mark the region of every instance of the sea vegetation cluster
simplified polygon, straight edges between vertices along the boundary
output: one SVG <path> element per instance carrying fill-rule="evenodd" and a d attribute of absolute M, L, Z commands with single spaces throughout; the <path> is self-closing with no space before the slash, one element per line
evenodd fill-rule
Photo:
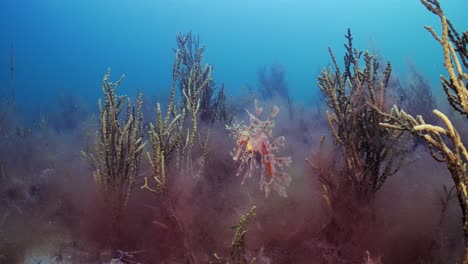
<path fill-rule="evenodd" d="M 443 52 L 442 62 L 447 71 L 441 74 L 441 86 L 447 100 L 436 100 L 425 77 L 413 66 L 409 71 L 409 80 L 405 82 L 392 74 L 392 65 L 380 56 L 354 47 L 352 31 L 346 31 L 343 61 L 329 48 L 330 64 L 319 73 L 311 93 L 317 92 L 320 102 L 304 106 L 292 101 L 283 65 L 262 66 L 257 72 L 258 84 L 236 97 L 227 94 L 223 84 L 214 79 L 214 66 L 204 62 L 205 47 L 192 32 L 177 35 L 172 72 L 172 85 L 153 100 L 143 93 L 132 99 L 124 93 L 125 76 L 113 77 L 109 68 L 101 82 L 102 94 L 96 114 L 74 95 L 61 96 L 52 114 L 41 112 L 34 122 L 22 117 L 18 110 L 21 106 L 15 97 L 15 61 L 12 47 L 10 59 L 10 85 L 2 92 L 0 113 L 0 263 L 214 263 L 218 264 L 283 263 L 468 263 L 468 152 L 465 146 L 468 132 L 465 119 L 468 115 L 468 31 L 459 33 L 444 13 L 437 0 L 420 0 L 423 6 L 440 19 L 442 30 L 439 34 L 431 26 L 424 27 L 440 45 Z"/>

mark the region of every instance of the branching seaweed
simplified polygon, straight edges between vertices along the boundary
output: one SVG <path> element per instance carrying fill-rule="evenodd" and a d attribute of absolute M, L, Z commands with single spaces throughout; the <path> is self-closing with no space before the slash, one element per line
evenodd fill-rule
<path fill-rule="evenodd" d="M 404 139 L 399 135 L 392 134 L 378 125 L 383 119 L 365 103 L 370 101 L 380 109 L 385 109 L 388 105 L 387 90 L 392 68 L 389 61 L 381 74 L 379 70 L 380 66 L 376 58 L 367 52 L 363 52 L 353 48 L 352 37 L 349 28 L 346 37 L 347 41 L 345 45 L 346 51 L 344 59 L 344 71 L 342 72 L 331 49 L 329 48 L 334 67 L 334 71 L 330 68 L 324 69 L 318 79 L 318 86 L 325 96 L 326 102 L 332 113 L 327 112 L 327 117 L 331 131 L 336 143 L 342 147 L 344 159 L 349 176 L 349 184 L 359 200 L 365 200 L 369 201 L 382 186 L 388 177 L 396 173 L 402 165 L 407 150 L 404 146 Z M 364 69 L 360 67 L 359 63 L 362 57 L 365 63 Z"/>
<path fill-rule="evenodd" d="M 179 232 L 182 236 L 185 255 L 188 260 L 192 263 L 196 263 L 193 253 L 191 251 L 191 245 L 188 232 L 183 223 L 179 218 L 172 200 L 168 192 L 167 172 L 166 168 L 170 158 L 173 153 L 177 153 L 177 162 L 180 159 L 178 150 L 180 146 L 188 146 L 183 144 L 184 138 L 184 124 L 183 120 L 185 115 L 185 107 L 178 112 L 175 102 L 175 92 L 177 83 L 179 76 L 182 60 L 179 56 L 178 50 L 176 51 L 173 68 L 173 79 L 168 106 L 164 117 L 159 103 L 157 104 L 156 125 L 151 123 L 149 134 L 152 151 L 151 155 L 148 151 L 147 156 L 152 168 L 154 176 L 152 177 L 156 186 L 152 188 L 148 178 L 144 177 L 144 184 L 141 188 L 157 194 L 162 206 Z"/>
<path fill-rule="evenodd" d="M 468 116 L 468 91 L 467 87 L 468 77 L 468 73 L 464 72 L 463 67 L 468 69 L 468 31 L 465 31 L 460 35 L 454 27 L 452 23 L 446 17 L 437 0 L 420 0 L 423 5 L 431 12 L 440 18 L 442 26 L 442 33 L 440 37 L 431 26 L 424 26 L 440 44 L 442 46 L 444 55 L 444 65 L 447 70 L 449 76 L 448 80 L 444 75 L 440 76 L 443 89 L 451 106 L 462 115 Z"/>
<path fill-rule="evenodd" d="M 247 232 L 247 228 L 252 219 L 255 215 L 255 211 L 256 207 L 254 205 L 247 214 L 241 216 L 239 224 L 233 227 L 235 230 L 234 236 L 231 242 L 230 249 L 229 257 L 224 258 L 215 253 L 214 256 L 214 260 L 209 263 L 216 264 L 255 264 L 257 259 L 253 258 L 249 260 L 247 257 L 245 238 Z"/>
<path fill-rule="evenodd" d="M 147 152 L 147 156 L 152 168 L 154 174 L 153 178 L 156 183 L 156 188 L 151 188 L 147 177 L 144 178 L 144 184 L 142 188 L 165 195 L 167 186 L 166 169 L 166 163 L 169 159 L 169 158 L 183 139 L 183 120 L 185 113 L 183 109 L 179 114 L 175 102 L 175 91 L 178 78 L 179 70 L 181 64 L 181 60 L 176 52 L 173 68 L 173 83 L 171 89 L 169 101 L 164 119 L 160 104 L 157 102 L 156 125 L 150 122 L 150 127 L 149 136 L 153 154 Z"/>
<path fill-rule="evenodd" d="M 121 217 L 139 173 L 140 160 L 144 145 L 142 140 L 143 132 L 141 110 L 142 101 L 140 96 L 137 101 L 135 106 L 132 106 L 126 96 L 117 96 L 116 91 L 123 79 L 123 75 L 116 83 L 109 82 L 110 74 L 110 68 L 105 75 L 102 82 L 102 90 L 104 97 L 104 104 L 99 100 L 100 125 L 96 135 L 95 154 L 83 152 L 82 153 L 94 171 L 93 175 L 96 183 L 99 187 L 107 202 L 110 204 L 112 212 L 112 230 L 115 237 L 113 243 L 117 243 L 119 238 Z"/>
<path fill-rule="evenodd" d="M 290 97 L 289 92 L 288 85 L 286 79 L 286 72 L 282 64 L 272 64 L 270 68 L 270 72 L 268 75 L 267 69 L 267 65 L 257 70 L 257 77 L 259 85 L 259 89 L 263 99 L 270 99 L 275 96 L 279 96 L 286 99 Z"/>
<path fill-rule="evenodd" d="M 203 67 L 202 63 L 204 53 L 206 46 L 199 47 L 199 36 L 192 36 L 191 32 L 184 34 L 178 34 L 176 38 L 177 42 L 179 55 L 182 61 L 182 67 L 179 68 L 179 74 L 180 78 L 179 83 L 179 88 L 182 96 L 184 104 L 191 115 L 193 124 L 192 129 L 191 143 L 197 131 L 197 115 L 202 112 L 206 115 L 210 112 L 212 95 L 214 91 L 214 83 L 211 78 L 212 65 L 207 65 Z"/>
<path fill-rule="evenodd" d="M 268 100 L 274 97 L 278 96 L 283 99 L 288 104 L 289 117 L 294 118 L 293 109 L 293 102 L 292 98 L 289 93 L 289 88 L 286 79 L 286 72 L 284 66 L 281 64 L 276 63 L 271 65 L 270 69 L 270 73 L 268 75 L 267 68 L 269 67 L 265 66 L 257 70 L 257 77 L 259 85 L 259 90 L 263 100 Z"/>
<path fill-rule="evenodd" d="M 216 98 L 214 102 L 214 109 L 213 120 L 211 121 L 218 121 L 224 124 L 226 124 L 230 125 L 232 122 L 234 118 L 232 111 L 229 106 L 227 100 L 224 90 L 224 84 L 222 84 L 218 91 L 217 97 Z"/>
<path fill-rule="evenodd" d="M 211 78 L 212 66 L 210 65 L 202 66 L 203 53 L 206 47 L 199 47 L 199 37 L 193 37 L 190 32 L 186 34 L 178 34 L 176 39 L 179 48 L 177 51 L 181 60 L 181 67 L 178 68 L 179 88 L 183 102 L 183 106 L 189 115 L 192 126 L 186 129 L 185 140 L 178 144 L 177 153 L 179 169 L 189 172 L 193 172 L 194 168 L 193 148 L 197 145 L 194 139 L 198 139 L 198 144 L 202 150 L 203 156 L 199 158 L 204 165 L 203 159 L 206 157 L 206 145 L 208 141 L 208 136 L 202 140 L 199 131 L 199 125 L 200 115 L 213 110 L 209 109 L 202 109 L 201 105 L 210 106 L 213 104 L 202 101 L 210 99 L 214 89 Z M 209 91 L 206 89 L 212 89 Z"/>

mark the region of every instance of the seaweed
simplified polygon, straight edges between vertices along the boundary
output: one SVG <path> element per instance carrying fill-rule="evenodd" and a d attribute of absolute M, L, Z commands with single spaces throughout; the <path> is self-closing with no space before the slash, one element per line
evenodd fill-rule
<path fill-rule="evenodd" d="M 104 105 L 99 99 L 99 108 L 100 116 L 99 121 L 100 125 L 99 129 L 96 133 L 95 154 L 83 152 L 81 152 L 86 159 L 93 170 L 93 174 L 95 182 L 98 186 L 103 196 L 102 197 L 111 208 L 112 216 L 112 247 L 115 249 L 120 241 L 121 223 L 122 214 L 139 174 L 140 160 L 145 143 L 143 143 L 143 132 L 141 110 L 141 95 L 138 99 L 135 106 L 132 106 L 126 96 L 117 96 L 116 91 L 123 79 L 123 75 L 117 82 L 110 82 L 110 68 L 104 76 L 102 83 L 102 90 L 104 97 Z"/>
<path fill-rule="evenodd" d="M 244 215 L 242 215 L 238 224 L 232 227 L 235 231 L 233 238 L 231 242 L 229 252 L 229 256 L 224 258 L 215 253 L 214 256 L 214 260 L 209 262 L 212 264 L 256 264 L 256 258 L 248 258 L 246 250 L 246 243 L 245 238 L 248 230 L 248 226 L 252 219 L 255 215 L 256 206 L 252 206 L 249 211 Z"/>
<path fill-rule="evenodd" d="M 342 150 L 348 184 L 344 185 L 352 189 L 356 199 L 366 202 L 372 200 L 376 193 L 383 185 L 388 177 L 394 175 L 401 167 L 409 150 L 406 146 L 408 139 L 401 135 L 392 134 L 378 124 L 384 119 L 366 103 L 370 102 L 380 109 L 386 109 L 388 103 L 387 90 L 392 69 L 389 61 L 381 74 L 379 63 L 376 58 L 367 52 L 360 51 L 354 48 L 350 29 L 347 30 L 345 47 L 346 51 L 344 58 L 344 71 L 341 70 L 330 47 L 329 52 L 333 62 L 334 68 L 323 69 L 321 75 L 318 76 L 318 86 L 324 95 L 328 107 L 331 111 L 326 113 L 331 132 L 336 143 Z M 362 69 L 359 64 L 362 57 L 366 65 Z"/>

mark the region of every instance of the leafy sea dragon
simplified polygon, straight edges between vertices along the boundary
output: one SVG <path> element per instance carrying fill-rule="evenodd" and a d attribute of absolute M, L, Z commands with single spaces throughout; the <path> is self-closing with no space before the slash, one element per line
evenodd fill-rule
<path fill-rule="evenodd" d="M 267 198 L 272 187 L 281 197 L 287 197 L 286 188 L 290 185 L 291 179 L 289 175 L 283 169 L 292 163 L 291 157 L 276 157 L 275 154 L 280 148 L 284 146 L 285 139 L 283 136 L 276 138 L 272 143 L 272 129 L 274 126 L 274 118 L 279 112 L 279 108 L 275 105 L 272 111 L 266 120 L 262 121 L 260 118 L 264 108 L 258 106 L 257 100 L 255 100 L 255 115 L 246 110 L 250 119 L 250 125 L 247 126 L 237 123 L 231 126 L 226 126 L 233 138 L 236 139 L 236 146 L 231 154 L 234 161 L 238 162 L 239 166 L 236 175 L 239 176 L 243 175 L 242 184 L 255 173 L 253 172 L 260 167 L 260 188 L 265 191 Z"/>

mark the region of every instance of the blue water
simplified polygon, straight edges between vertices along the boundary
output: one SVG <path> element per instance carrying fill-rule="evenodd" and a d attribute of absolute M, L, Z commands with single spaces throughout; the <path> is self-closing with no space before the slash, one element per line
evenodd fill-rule
<path fill-rule="evenodd" d="M 9 72 L 8 63 L 12 46 L 15 59 L 15 76 L 18 100 L 29 106 L 45 105 L 54 100 L 57 95 L 70 93 L 82 96 L 92 105 L 100 95 L 100 81 L 107 68 L 111 67 L 114 77 L 123 73 L 127 76 L 125 86 L 129 95 L 139 90 L 153 95 L 170 85 L 171 69 L 176 33 L 190 31 L 200 35 L 201 42 L 208 46 L 205 62 L 215 65 L 213 76 L 218 83 L 225 83 L 229 93 L 235 95 L 246 83 L 256 85 L 256 71 L 260 67 L 274 63 L 282 63 L 285 67 L 291 94 L 297 100 L 306 102 L 317 93 L 316 76 L 320 68 L 327 65 L 330 60 L 326 47 L 332 47 L 340 59 L 343 53 L 344 34 L 349 26 L 352 30 L 356 47 L 378 52 L 393 63 L 396 76 L 404 78 L 408 63 L 414 63 L 439 91 L 439 74 L 445 72 L 442 63 L 440 46 L 422 26 L 426 24 L 440 30 L 438 18 L 429 12 L 416 0 L 395 0 L 387 1 L 365 0 L 350 1 L 272 0 L 203 1 L 185 0 L 138 0 L 130 1 L 116 0 L 82 1 L 60 0 L 1 0 L 0 5 L 0 77 L 0 88 L 3 92 L 9 85 Z M 468 28 L 468 22 L 463 11 L 468 9 L 468 2 L 463 0 L 442 1 L 445 12 L 458 29 Z"/>

